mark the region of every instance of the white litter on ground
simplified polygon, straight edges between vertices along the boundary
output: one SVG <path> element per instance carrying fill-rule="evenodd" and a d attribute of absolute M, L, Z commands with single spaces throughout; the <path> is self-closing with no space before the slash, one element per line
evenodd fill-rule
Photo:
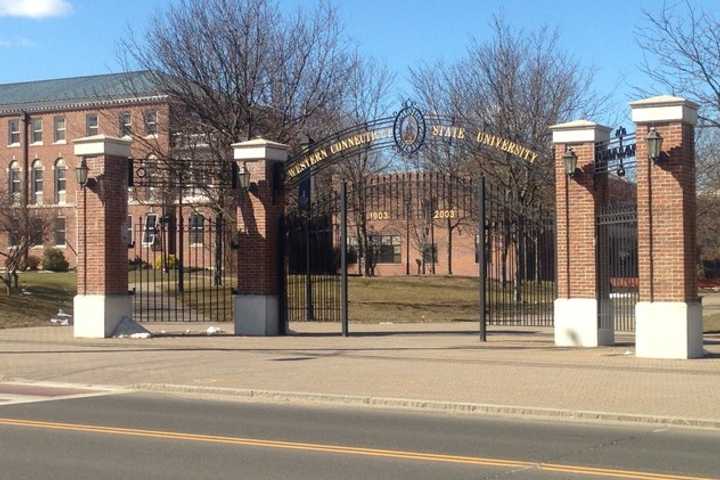
<path fill-rule="evenodd" d="M 152 334 L 141 325 L 127 317 L 124 317 L 114 330 L 112 337 L 119 338 L 125 338 L 144 339 L 151 338 Z"/>
<path fill-rule="evenodd" d="M 214 326 L 209 326 L 206 332 L 208 336 L 209 335 L 215 335 L 223 333 L 223 330 L 219 328 Z"/>
<path fill-rule="evenodd" d="M 50 319 L 50 324 L 57 326 L 69 326 L 73 324 L 73 320 L 72 316 L 66 313 L 61 309 L 59 309 L 58 313 Z"/>

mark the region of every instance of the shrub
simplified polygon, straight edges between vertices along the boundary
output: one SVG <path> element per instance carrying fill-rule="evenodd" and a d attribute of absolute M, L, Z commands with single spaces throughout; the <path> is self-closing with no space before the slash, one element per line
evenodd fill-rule
<path fill-rule="evenodd" d="M 63 253 L 60 249 L 54 248 L 45 249 L 42 262 L 43 269 L 56 272 L 65 272 L 69 270 L 69 265 Z"/>
<path fill-rule="evenodd" d="M 139 270 L 143 270 L 151 268 L 150 264 L 142 259 L 141 257 L 137 256 L 135 258 L 128 261 L 129 271 Z"/>
<path fill-rule="evenodd" d="M 21 266 L 21 270 L 28 270 L 33 271 L 37 270 L 41 263 L 41 259 L 34 255 L 28 255 L 27 259 L 23 263 Z"/>
<path fill-rule="evenodd" d="M 157 270 L 163 269 L 165 266 L 169 270 L 173 270 L 177 268 L 177 263 L 178 265 L 177 259 L 175 255 L 168 255 L 166 256 L 161 256 L 155 259 L 154 264 L 154 268 Z"/>

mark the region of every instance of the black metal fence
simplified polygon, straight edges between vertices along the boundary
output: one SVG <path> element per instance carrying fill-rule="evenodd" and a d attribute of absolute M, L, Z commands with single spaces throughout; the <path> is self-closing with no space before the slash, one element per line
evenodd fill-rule
<path fill-rule="evenodd" d="M 143 322 L 224 322 L 233 320 L 233 291 L 237 284 L 237 264 L 234 250 L 230 246 L 229 236 L 221 221 L 207 219 L 199 215 L 193 215 L 188 222 L 173 217 L 148 214 L 142 222 L 132 225 L 129 234 L 130 241 L 128 258 L 129 272 L 129 288 L 133 294 L 134 319 Z"/>
<path fill-rule="evenodd" d="M 555 228 L 553 212 L 540 207 L 520 201 L 499 188 L 487 183 L 485 187 L 484 229 L 485 271 L 485 306 L 488 324 L 510 326 L 553 326 L 554 302 L 556 297 L 555 278 Z"/>
<path fill-rule="evenodd" d="M 433 276 L 438 259 L 435 234 L 436 228 L 449 225 L 474 239 L 475 259 L 467 256 L 463 266 L 470 275 L 478 277 L 477 319 L 488 325 L 519 326 L 552 326 L 555 294 L 555 234 L 553 213 L 530 202 L 523 202 L 498 188 L 482 181 L 450 177 L 433 172 L 414 175 L 400 174 L 377 178 L 367 184 L 355 188 L 331 186 L 303 208 L 293 204 L 283 220 L 285 263 L 280 275 L 285 326 L 289 321 L 343 321 L 343 332 L 347 331 L 347 296 L 348 264 L 352 264 L 355 273 L 375 275 L 375 260 L 385 261 L 389 275 L 410 275 L 416 273 L 410 261 L 410 247 L 420 251 L 418 273 Z M 364 229 L 367 237 L 361 242 L 350 244 L 347 234 L 349 221 L 356 236 Z M 374 227 L 385 233 L 369 233 Z"/>
<path fill-rule="evenodd" d="M 338 228 L 336 221 L 338 217 L 338 193 L 330 192 L 304 208 L 295 210 L 283 219 L 285 242 L 285 270 L 282 275 L 285 310 L 284 324 L 294 321 L 324 321 L 337 322 L 341 321 L 341 276 L 340 267 L 341 255 L 340 246 L 336 239 Z"/>
<path fill-rule="evenodd" d="M 627 134 L 623 128 L 618 128 L 612 141 L 596 144 L 595 164 L 595 189 L 600 202 L 596 219 L 596 246 L 598 301 L 598 320 L 600 328 L 623 332 L 631 332 L 635 330 L 635 306 L 639 298 L 638 267 L 637 210 L 637 190 L 635 144 L 634 134 Z"/>
<path fill-rule="evenodd" d="M 598 308 L 600 327 L 604 329 L 614 329 L 618 331 L 635 331 L 635 305 L 639 298 L 638 287 L 637 213 L 635 205 L 624 205 L 616 206 L 610 205 L 601 208 L 597 218 L 598 242 L 597 240 L 598 264 L 598 293 L 599 299 Z"/>

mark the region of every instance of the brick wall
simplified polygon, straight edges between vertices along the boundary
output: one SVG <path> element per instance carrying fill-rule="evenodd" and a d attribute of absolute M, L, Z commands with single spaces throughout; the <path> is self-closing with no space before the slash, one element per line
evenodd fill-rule
<path fill-rule="evenodd" d="M 283 213 L 284 199 L 278 194 L 273 203 L 273 161 L 261 161 L 247 162 L 251 181 L 257 185 L 253 191 L 240 192 L 238 202 L 238 218 L 237 222 L 239 233 L 238 268 L 238 290 L 239 294 L 274 295 L 278 293 L 278 270 L 282 255 L 278 249 L 278 235 L 279 221 Z"/>
<path fill-rule="evenodd" d="M 77 196 L 79 229 L 77 277 L 78 283 L 77 288 L 78 294 L 127 294 L 128 285 L 127 244 L 124 240 L 121 230 L 127 217 L 127 159 L 123 158 L 101 156 L 88 158 L 87 163 L 90 171 L 88 176 L 98 178 L 98 189 L 79 191 Z"/>
<path fill-rule="evenodd" d="M 593 177 L 594 143 L 571 145 L 578 158 L 578 171 L 574 177 L 567 178 L 563 158 L 566 146 L 559 143 L 555 147 L 556 210 L 557 226 L 556 242 L 557 256 L 557 286 L 559 298 L 596 298 L 596 288 L 595 223 L 597 203 Z"/>
<path fill-rule="evenodd" d="M 638 225 L 639 272 L 640 280 L 640 301 L 685 301 L 697 299 L 696 275 L 696 220 L 694 138 L 694 126 L 675 122 L 654 125 L 663 139 L 662 149 L 665 155 L 658 164 L 648 161 L 646 138 L 650 127 L 645 124 L 637 125 Z"/>
<path fill-rule="evenodd" d="M 53 111 L 35 114 L 29 118 L 42 118 L 43 135 L 42 142 L 28 145 L 28 167 L 31 171 L 34 164 L 41 166 L 43 173 L 43 186 L 42 195 L 37 198 L 33 208 L 48 209 L 49 215 L 63 217 L 66 221 L 66 246 L 62 248 L 71 267 L 76 265 L 78 244 L 76 214 L 76 202 L 77 186 L 75 180 L 75 170 L 80 160 L 74 156 L 72 140 L 86 136 L 85 121 L 87 113 L 98 113 L 98 133 L 114 136 L 120 136 L 118 116 L 122 112 L 130 112 L 133 128 L 143 128 L 143 112 L 149 110 L 158 111 L 158 136 L 147 138 L 148 146 L 135 141 L 131 148 L 133 158 L 143 158 L 154 148 L 167 151 L 169 145 L 168 130 L 169 106 L 162 103 L 149 103 L 145 104 L 97 108 Z M 8 146 L 8 128 L 10 119 L 19 119 L 21 132 L 24 127 L 19 116 L 0 116 L 0 191 L 5 191 L 8 185 L 8 170 L 11 162 L 17 161 L 22 171 L 24 162 L 23 145 Z M 55 170 L 58 161 L 62 161 L 66 168 L 66 191 L 64 201 L 58 202 L 55 195 Z M 57 115 L 65 118 L 65 141 L 54 142 L 54 119 Z M 41 257 L 44 248 L 54 246 L 51 230 L 44 246 L 34 247 L 31 254 Z M 0 248 L 7 248 L 7 238 L 0 234 Z M 28 182 L 32 182 L 32 173 L 27 175 L 23 173 L 22 178 Z M 28 190 L 32 193 L 32 185 L 28 184 Z M 32 142 L 31 131 L 28 140 Z"/>

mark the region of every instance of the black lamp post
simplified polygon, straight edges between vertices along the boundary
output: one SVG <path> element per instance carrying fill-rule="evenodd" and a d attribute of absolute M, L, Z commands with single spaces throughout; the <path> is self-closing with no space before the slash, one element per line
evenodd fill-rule
<path fill-rule="evenodd" d="M 84 189 L 88 183 L 89 168 L 87 165 L 85 158 L 81 160 L 80 166 L 77 167 L 75 172 L 76 174 L 76 179 L 79 186 Z"/>
<path fill-rule="evenodd" d="M 647 145 L 649 158 L 653 161 L 656 162 L 660 159 L 662 143 L 663 139 L 654 127 L 650 129 L 650 130 L 646 138 Z"/>
<path fill-rule="evenodd" d="M 567 148 L 563 156 L 563 160 L 565 167 L 565 171 L 566 175 L 570 177 L 574 176 L 577 170 L 577 156 L 571 148 Z"/>
<path fill-rule="evenodd" d="M 242 167 L 238 174 L 238 185 L 241 190 L 245 191 L 249 190 L 250 186 L 250 173 L 245 164 L 244 163 Z"/>

